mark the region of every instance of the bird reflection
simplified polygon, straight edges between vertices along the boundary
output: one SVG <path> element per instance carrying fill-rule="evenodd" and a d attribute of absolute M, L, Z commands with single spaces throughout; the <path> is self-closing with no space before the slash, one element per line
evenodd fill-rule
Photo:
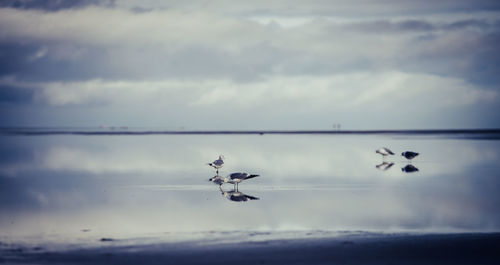
<path fill-rule="evenodd" d="M 403 172 L 410 173 L 419 171 L 419 169 L 411 164 L 409 164 L 407 165 L 401 169 Z"/>
<path fill-rule="evenodd" d="M 377 169 L 385 171 L 391 168 L 394 164 L 394 162 L 390 162 L 390 163 L 385 161 L 384 162 L 378 165 L 376 165 L 376 167 Z"/>
<path fill-rule="evenodd" d="M 213 177 L 208 180 L 212 182 L 214 182 L 212 183 L 219 185 L 220 187 L 223 183 L 224 185 L 224 177 L 220 176 L 221 175 L 217 175 Z"/>
<path fill-rule="evenodd" d="M 241 192 L 236 189 L 228 190 L 230 191 L 225 191 L 220 187 L 219 186 L 222 195 L 229 200 L 239 202 L 244 202 L 250 200 L 259 200 L 259 198 L 253 196 L 247 195 Z"/>

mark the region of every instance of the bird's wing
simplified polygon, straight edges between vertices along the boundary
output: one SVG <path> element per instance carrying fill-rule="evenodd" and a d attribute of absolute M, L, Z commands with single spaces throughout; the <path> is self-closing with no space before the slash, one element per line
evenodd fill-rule
<path fill-rule="evenodd" d="M 230 179 L 246 179 L 244 178 L 248 175 L 246 173 L 242 173 L 238 172 L 236 173 L 232 173 L 229 175 Z"/>

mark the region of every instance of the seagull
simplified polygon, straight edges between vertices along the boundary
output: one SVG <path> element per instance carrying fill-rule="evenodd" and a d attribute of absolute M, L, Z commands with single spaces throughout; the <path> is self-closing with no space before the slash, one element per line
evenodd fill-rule
<path fill-rule="evenodd" d="M 409 160 L 410 160 L 414 158 L 420 154 L 415 152 L 409 151 L 405 151 L 407 152 L 403 152 L 401 155 L 408 159 Z"/>
<path fill-rule="evenodd" d="M 212 162 L 207 164 L 208 165 L 216 169 L 217 175 L 218 173 L 218 169 L 222 167 L 223 167 L 224 163 L 223 159 L 224 159 L 226 158 L 222 155 L 220 155 L 218 159 Z"/>
<path fill-rule="evenodd" d="M 236 192 L 238 189 L 238 184 L 244 180 L 260 176 L 258 175 L 254 175 L 246 173 L 242 173 L 239 172 L 235 173 L 231 173 L 228 177 L 224 178 L 224 183 L 229 183 L 234 184 L 234 185 Z"/>
<path fill-rule="evenodd" d="M 387 156 L 390 155 L 394 155 L 394 153 L 389 149 L 384 147 L 382 148 L 381 148 L 377 150 L 376 149 L 376 153 L 378 153 L 382 155 L 385 160 L 386 155 Z"/>
<path fill-rule="evenodd" d="M 214 184 L 218 184 L 220 187 L 224 182 L 224 178 L 222 176 L 218 175 L 217 175 L 213 177 L 208 180 L 214 183 Z"/>
<path fill-rule="evenodd" d="M 409 173 L 419 171 L 418 168 L 417 168 L 411 164 L 409 164 L 407 165 L 401 169 L 404 172 Z"/>
<path fill-rule="evenodd" d="M 221 189 L 220 189 L 223 196 L 232 201 L 240 202 L 244 202 L 250 200 L 259 200 L 259 198 L 253 196 L 247 195 L 234 189 L 230 191 L 225 191 Z"/>
<path fill-rule="evenodd" d="M 394 164 L 393 162 L 389 163 L 385 161 L 384 162 L 378 165 L 376 165 L 376 168 L 381 170 L 385 171 L 391 168 Z"/>

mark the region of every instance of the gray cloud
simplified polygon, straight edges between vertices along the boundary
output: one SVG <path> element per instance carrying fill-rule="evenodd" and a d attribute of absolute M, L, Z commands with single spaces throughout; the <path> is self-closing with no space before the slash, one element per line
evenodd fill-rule
<path fill-rule="evenodd" d="M 81 8 L 91 5 L 97 5 L 101 6 L 110 7 L 114 6 L 114 0 L 5 0 L 0 3 L 0 7 L 7 7 L 19 9 L 37 9 L 49 11 L 57 11 L 66 9 Z"/>

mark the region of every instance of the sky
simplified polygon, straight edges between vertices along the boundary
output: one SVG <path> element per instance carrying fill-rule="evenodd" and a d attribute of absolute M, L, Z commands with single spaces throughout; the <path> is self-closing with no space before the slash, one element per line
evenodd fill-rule
<path fill-rule="evenodd" d="M 175 130 L 321 129 L 330 130 L 340 124 L 342 129 L 407 129 L 500 128 L 500 2 L 480 0 L 411 1 L 407 0 L 357 1 L 126 1 L 5 0 L 0 3 L 0 127 L 25 126 L 103 126 L 158 127 Z"/>

